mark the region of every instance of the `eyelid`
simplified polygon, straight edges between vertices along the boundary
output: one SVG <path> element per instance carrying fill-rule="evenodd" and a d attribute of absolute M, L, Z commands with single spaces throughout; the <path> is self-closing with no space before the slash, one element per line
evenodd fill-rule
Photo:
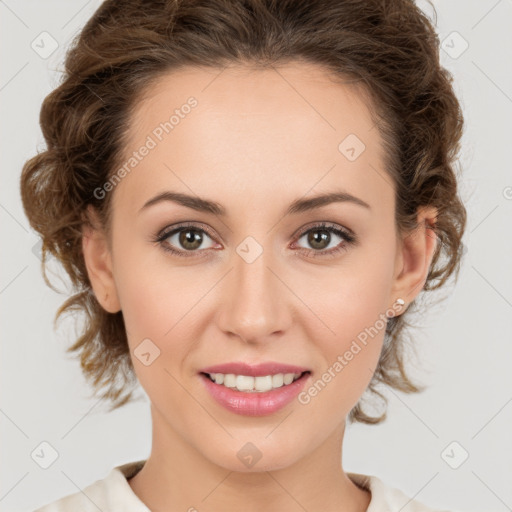
<path fill-rule="evenodd" d="M 185 228 L 193 228 L 204 231 L 211 238 L 215 240 L 216 237 L 213 234 L 211 230 L 207 225 L 200 222 L 184 221 L 186 222 L 176 224 L 171 226 L 167 226 L 160 231 L 156 236 L 157 239 L 164 239 L 177 232 Z"/>
<path fill-rule="evenodd" d="M 300 238 L 306 233 L 313 229 L 332 228 L 342 232 L 347 239 L 351 239 L 356 240 L 357 238 L 355 233 L 351 229 L 329 221 L 316 221 L 309 224 L 304 227 L 300 228 L 299 232 L 293 238 Z"/>

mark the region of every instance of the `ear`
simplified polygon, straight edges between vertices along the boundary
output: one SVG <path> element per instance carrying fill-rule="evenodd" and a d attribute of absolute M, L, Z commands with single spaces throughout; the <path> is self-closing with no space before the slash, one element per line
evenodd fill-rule
<path fill-rule="evenodd" d="M 112 270 L 112 258 L 105 232 L 102 228 L 97 213 L 90 204 L 87 209 L 86 215 L 89 219 L 93 227 L 84 223 L 82 231 L 82 249 L 89 279 L 95 295 L 98 301 L 105 310 L 110 313 L 115 313 L 121 310 Z"/>
<path fill-rule="evenodd" d="M 437 235 L 433 229 L 437 216 L 437 209 L 433 207 L 419 207 L 417 215 L 418 227 L 399 240 L 395 269 L 395 277 L 392 292 L 393 300 L 402 299 L 405 303 L 401 311 L 401 314 L 423 289 L 438 241 Z"/>

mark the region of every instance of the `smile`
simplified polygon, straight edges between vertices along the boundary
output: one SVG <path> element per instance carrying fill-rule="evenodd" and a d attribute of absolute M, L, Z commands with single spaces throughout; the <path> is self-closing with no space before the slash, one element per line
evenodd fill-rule
<path fill-rule="evenodd" d="M 291 403 L 304 388 L 311 375 L 311 371 L 305 371 L 301 373 L 272 374 L 256 376 L 201 372 L 199 376 L 211 398 L 218 404 L 232 413 L 247 416 L 265 416 L 275 413 Z"/>
<path fill-rule="evenodd" d="M 228 388 L 235 389 L 242 392 L 257 393 L 265 392 L 288 385 L 300 378 L 307 371 L 300 373 L 280 373 L 272 375 L 268 375 L 253 377 L 253 376 L 229 374 L 217 373 L 205 373 L 211 381 Z"/>

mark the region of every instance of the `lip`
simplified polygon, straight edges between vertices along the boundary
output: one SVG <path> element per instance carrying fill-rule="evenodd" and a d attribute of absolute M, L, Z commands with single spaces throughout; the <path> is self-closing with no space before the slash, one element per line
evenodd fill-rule
<path fill-rule="evenodd" d="M 210 395 L 216 402 L 228 410 L 234 413 L 245 416 L 263 416 L 270 415 L 280 410 L 292 402 L 295 398 L 303 389 L 312 375 L 309 371 L 290 384 L 267 392 L 244 392 L 223 386 L 212 381 L 207 375 L 201 374 L 199 376 Z M 261 367 L 256 368 L 252 367 L 252 371 L 261 371 Z M 225 373 L 219 372 L 209 371 L 205 373 Z M 265 367 L 265 371 L 268 372 L 268 367 Z M 280 369 L 284 366 L 280 364 Z M 263 373 L 264 376 L 269 373 Z"/>
<path fill-rule="evenodd" d="M 311 372 L 311 370 L 307 368 L 272 361 L 252 365 L 247 363 L 239 362 L 234 362 L 221 364 L 207 367 L 200 370 L 200 373 L 216 373 L 242 375 L 255 377 L 260 376 L 272 375 L 282 373 L 303 373 L 307 371 Z"/>

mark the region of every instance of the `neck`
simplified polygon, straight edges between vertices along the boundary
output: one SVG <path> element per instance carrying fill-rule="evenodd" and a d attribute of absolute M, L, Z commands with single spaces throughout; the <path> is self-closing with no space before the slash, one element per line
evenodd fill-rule
<path fill-rule="evenodd" d="M 371 497 L 369 492 L 358 487 L 351 481 L 342 469 L 341 459 L 345 422 L 321 445 L 316 447 L 305 456 L 288 466 L 280 469 L 260 467 L 257 463 L 249 472 L 232 471 L 209 460 L 159 418 L 160 421 L 153 421 L 153 436 L 152 451 L 144 466 L 129 482 L 130 488 L 152 512 L 175 510 L 190 511 L 206 509 L 214 511 L 243 510 L 247 512 L 276 511 L 305 511 L 312 512 L 330 510 L 349 512 L 363 512 L 367 510 Z M 158 414 L 152 406 L 152 415 Z"/>

